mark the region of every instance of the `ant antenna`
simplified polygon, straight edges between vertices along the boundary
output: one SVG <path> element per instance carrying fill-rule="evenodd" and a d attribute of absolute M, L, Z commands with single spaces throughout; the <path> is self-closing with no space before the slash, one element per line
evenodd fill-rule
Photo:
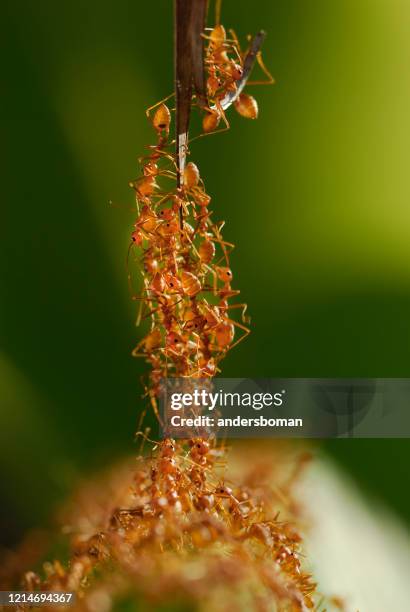
<path fill-rule="evenodd" d="M 136 432 L 135 437 L 141 436 L 143 438 L 142 443 L 143 444 L 145 444 L 145 442 L 150 442 L 150 443 L 155 445 L 156 447 L 158 444 L 158 442 L 150 439 L 147 434 L 148 433 L 150 432 L 150 428 L 148 426 L 145 430 L 145 432 L 139 431 Z"/>
<path fill-rule="evenodd" d="M 139 455 L 142 455 L 146 440 L 155 444 L 157 443 L 155 443 L 149 439 L 147 434 L 150 433 L 150 427 L 146 427 L 144 432 L 141 432 L 139 428 L 137 432 L 135 437 L 141 436 L 141 443 L 139 449 Z M 146 409 L 143 413 L 144 418 L 145 417 Z M 141 418 L 140 420 L 139 427 L 142 423 Z"/>
<path fill-rule="evenodd" d="M 131 274 L 129 264 L 129 260 L 131 249 L 135 242 L 131 241 L 128 248 L 126 258 L 126 266 L 128 285 L 130 294 L 133 295 L 133 290 L 131 278 Z"/>

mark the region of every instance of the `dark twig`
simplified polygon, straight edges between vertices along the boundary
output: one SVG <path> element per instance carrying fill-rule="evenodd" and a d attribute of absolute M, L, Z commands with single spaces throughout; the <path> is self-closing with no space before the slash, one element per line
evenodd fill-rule
<path fill-rule="evenodd" d="M 204 42 L 201 35 L 205 29 L 208 4 L 207 0 L 195 0 L 193 7 L 191 37 L 192 61 L 192 70 L 193 82 L 198 104 L 201 106 L 208 106 L 206 87 L 206 82 L 204 65 L 205 61 L 204 46 Z"/>
<path fill-rule="evenodd" d="M 265 31 L 260 31 L 253 37 L 248 51 L 244 59 L 243 72 L 241 79 L 237 82 L 236 91 L 228 92 L 226 95 L 220 102 L 220 106 L 225 110 L 234 103 L 241 93 L 245 86 L 248 80 L 255 63 L 256 59 L 266 35 Z"/>
<path fill-rule="evenodd" d="M 201 35 L 204 30 L 207 8 L 207 0 L 175 0 L 175 80 L 176 102 L 176 151 L 178 174 L 178 188 L 181 184 L 181 178 L 185 165 L 188 138 L 188 134 L 193 87 L 201 103 L 206 105 L 206 97 L 203 41 Z"/>
<path fill-rule="evenodd" d="M 176 107 L 176 150 L 178 174 L 178 188 L 180 185 L 180 177 L 184 170 L 185 162 L 185 155 L 190 115 L 192 91 L 192 73 L 191 50 L 191 40 L 189 32 L 191 17 L 191 1 L 181 0 L 175 0 L 175 42 L 174 46 L 175 56 L 175 85 Z"/>

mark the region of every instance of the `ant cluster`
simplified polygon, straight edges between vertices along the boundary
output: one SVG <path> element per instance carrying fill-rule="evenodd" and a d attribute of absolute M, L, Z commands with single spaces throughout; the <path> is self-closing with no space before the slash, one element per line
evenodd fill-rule
<path fill-rule="evenodd" d="M 244 59 L 247 54 L 242 52 L 239 41 L 233 29 L 229 30 L 232 38 L 228 39 L 223 25 L 218 24 L 211 30 L 210 35 L 206 37 L 209 41 L 206 52 L 205 63 L 207 70 L 207 95 L 210 102 L 202 122 L 202 127 L 205 134 L 214 132 L 218 127 L 222 118 L 227 130 L 230 126 L 224 111 L 230 99 L 232 99 L 234 107 L 241 116 L 250 119 L 256 119 L 258 115 L 258 106 L 256 101 L 251 95 L 242 92 L 244 71 Z M 256 56 L 257 61 L 268 79 L 262 81 L 246 82 L 250 84 L 274 84 L 274 79 L 265 66 L 259 51 Z"/>
<path fill-rule="evenodd" d="M 205 378 L 214 376 L 219 370 L 218 365 L 222 358 L 249 333 L 246 304 L 240 303 L 231 304 L 229 300 L 240 293 L 232 287 L 233 276 L 228 256 L 234 245 L 224 240 L 222 234 L 223 223 L 211 220 L 210 199 L 196 164 L 190 161 L 182 167 L 168 150 L 176 141 L 170 141 L 171 111 L 165 103 L 166 99 L 146 111 L 156 133 L 157 142 L 149 147 L 150 155 L 140 158 L 141 176 L 129 183 L 135 192 L 138 214 L 131 237 L 130 250 L 138 246 L 142 252 L 141 268 L 143 279 L 142 294 L 132 296 L 140 305 L 137 322 L 150 318 L 150 330 L 134 349 L 133 355 L 144 357 L 151 366 L 150 382 L 144 387 L 158 418 L 157 400 L 160 380 L 169 376 Z M 232 95 L 235 107 L 242 116 L 252 119 L 257 118 L 258 108 L 254 98 L 242 92 L 245 54 L 241 51 L 235 34 L 228 40 L 223 25 L 217 25 L 209 33 L 205 56 L 208 104 L 204 109 L 202 136 L 216 131 L 221 120 L 229 127 L 224 108 L 226 98 Z M 241 321 L 235 320 L 229 312 L 233 309 L 241 309 Z M 268 75 L 259 52 L 258 61 Z M 186 147 L 184 159 L 189 152 Z"/>
<path fill-rule="evenodd" d="M 197 167 L 192 161 L 185 166 L 181 187 L 176 187 L 176 171 L 158 165 L 160 161 L 175 163 L 172 157 L 163 150 L 168 137 L 171 115 L 166 105 L 162 102 L 153 116 L 152 123 L 158 135 L 158 141 L 149 157 L 143 160 L 143 176 L 132 183 L 140 211 L 132 235 L 132 244 L 142 248 L 143 294 L 133 298 L 141 302 L 138 319 L 150 317 L 151 329 L 133 351 L 133 356 L 143 356 L 152 366 L 149 395 L 157 413 L 155 398 L 161 378 L 171 376 L 194 377 L 202 378 L 214 376 L 218 370 L 217 365 L 232 346 L 236 327 L 244 333 L 238 341 L 250 332 L 244 324 L 246 304 L 229 305 L 228 300 L 240 292 L 232 288 L 232 275 L 228 254 L 233 245 L 224 241 L 221 233 L 222 223 L 212 223 L 210 207 L 211 198 L 206 192 Z M 175 180 L 175 188 L 163 194 L 157 182 L 160 177 Z M 242 308 L 242 322 L 234 321 L 229 314 L 230 308 Z"/>

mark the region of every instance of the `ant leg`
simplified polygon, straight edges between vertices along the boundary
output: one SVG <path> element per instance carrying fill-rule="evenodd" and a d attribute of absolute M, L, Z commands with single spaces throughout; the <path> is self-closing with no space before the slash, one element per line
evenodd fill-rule
<path fill-rule="evenodd" d="M 139 296 L 134 295 L 134 289 L 132 286 L 132 282 L 130 270 L 129 271 L 128 254 L 127 257 L 127 274 L 128 286 L 132 301 L 139 301 L 139 305 L 135 324 L 137 328 L 140 325 L 145 304 L 144 302 L 151 301 L 156 301 L 155 298 L 151 298 L 144 294 L 144 290 L 147 293 L 148 289 L 147 285 L 144 285 L 144 289 L 142 289 L 143 293 Z M 131 247 L 133 244 L 131 242 Z"/>
<path fill-rule="evenodd" d="M 218 226 L 214 224 L 210 224 L 207 226 L 211 229 L 215 236 L 215 238 L 211 238 L 212 241 L 217 243 L 231 248 L 231 249 L 236 248 L 234 244 L 227 241 L 223 240 L 222 239 L 221 235 L 220 235 Z"/>
<path fill-rule="evenodd" d="M 211 238 L 212 241 L 217 243 L 223 246 L 229 247 L 230 249 L 234 249 L 235 247 L 235 245 L 234 244 L 223 240 L 219 238 L 219 234 L 216 234 L 215 232 L 215 238 Z M 216 226 L 210 226 L 211 228 L 211 229 Z"/>
<path fill-rule="evenodd" d="M 268 85 L 275 84 L 275 80 L 274 78 L 269 71 L 263 61 L 261 52 L 259 50 L 256 57 L 257 61 L 263 72 L 266 75 L 267 79 L 265 80 L 248 81 L 246 85 Z"/>
<path fill-rule="evenodd" d="M 131 241 L 131 242 L 128 248 L 126 259 L 126 270 L 127 272 L 128 288 L 131 296 L 134 292 L 133 287 L 132 288 L 132 283 L 131 274 L 129 266 L 129 260 L 131 249 L 134 244 L 135 243 Z"/>
<path fill-rule="evenodd" d="M 129 206 L 114 202 L 111 200 L 109 200 L 108 205 L 111 208 L 116 208 L 127 211 L 135 212 L 135 208 L 133 207 L 129 207 Z"/>
<path fill-rule="evenodd" d="M 230 323 L 244 331 L 244 334 L 237 340 L 231 345 L 229 346 L 229 350 L 230 350 L 236 346 L 250 334 L 250 329 L 246 327 L 240 323 L 232 319 L 228 318 L 225 318 L 226 322 Z"/>
<path fill-rule="evenodd" d="M 147 353 L 148 352 L 141 352 L 141 347 L 144 347 L 146 338 L 144 337 L 136 346 L 131 353 L 132 357 L 143 357 L 147 358 L 148 357 L 156 351 L 160 351 L 162 349 L 153 349 Z"/>
<path fill-rule="evenodd" d="M 200 377 L 200 373 L 199 356 L 200 342 L 200 338 L 198 334 L 197 336 L 197 353 L 196 357 L 197 369 L 197 375 L 198 379 Z"/>
<path fill-rule="evenodd" d="M 158 307 L 152 310 L 145 313 L 144 314 L 141 318 L 141 320 L 145 320 L 147 318 L 151 316 L 152 318 L 154 314 L 155 314 L 161 310 L 161 306 L 158 306 Z M 141 303 L 143 303 L 142 301 Z"/>
<path fill-rule="evenodd" d="M 215 262 L 214 263 L 215 265 L 219 265 L 223 262 L 225 262 L 226 266 L 229 267 L 230 267 L 230 265 L 229 258 L 227 253 L 225 253 Z"/>
<path fill-rule="evenodd" d="M 321 596 L 321 597 L 317 605 L 316 606 L 315 605 L 314 612 L 320 612 L 321 607 L 324 605 L 325 600 L 325 596 Z M 326 612 L 326 610 L 322 611 L 325 612 Z"/>
<path fill-rule="evenodd" d="M 222 50 L 226 50 L 229 52 L 233 52 L 233 45 L 237 42 L 232 38 L 227 38 L 221 43 L 217 44 L 213 42 L 213 47 L 210 52 L 210 46 L 205 50 L 211 53 L 215 50 L 219 51 Z M 210 35 L 201 32 L 201 38 L 208 41 L 213 41 Z M 205 63 L 215 67 L 215 62 L 206 55 Z M 213 28 L 205 28 L 205 32 L 206 31 L 212 32 Z M 219 69 L 220 64 L 216 64 Z"/>
<path fill-rule="evenodd" d="M 221 289 L 218 293 L 218 294 L 221 298 L 221 293 L 225 299 L 228 299 L 236 296 L 240 294 L 240 290 L 235 290 L 231 289 L 227 291 L 228 290 Z"/>
<path fill-rule="evenodd" d="M 171 170 L 165 168 L 158 170 L 158 172 L 154 175 L 152 175 L 156 177 L 155 178 L 159 176 L 167 178 L 175 179 L 176 177 L 176 173 Z"/>
<path fill-rule="evenodd" d="M 173 194 L 171 193 L 173 192 L 169 192 L 164 195 L 160 197 L 160 198 L 156 203 L 155 201 L 155 206 L 159 207 L 161 204 L 165 203 L 171 199 Z"/>
<path fill-rule="evenodd" d="M 141 164 L 146 161 L 151 161 L 155 160 L 155 155 L 158 155 L 159 157 L 163 157 L 170 161 L 175 169 L 177 168 L 174 156 L 170 153 L 158 148 L 157 146 L 153 145 L 152 146 L 153 153 L 150 155 L 143 156 L 138 158 L 138 162 Z"/>
<path fill-rule="evenodd" d="M 189 140 L 189 144 L 201 138 L 212 135 L 217 134 L 219 134 L 229 130 L 230 129 L 230 125 L 222 108 L 221 106 L 220 108 L 220 116 L 223 120 L 225 124 L 225 126 L 226 127 L 215 130 L 208 132 L 204 132 L 200 134 Z M 209 109 L 209 111 L 215 113 L 215 110 L 211 109 Z"/>
<path fill-rule="evenodd" d="M 149 311 L 143 318 L 145 319 L 159 311 L 163 308 L 163 306 L 159 306 L 153 310 Z M 176 307 L 177 305 L 183 301 L 183 300 L 182 296 L 181 298 L 172 304 L 172 307 Z M 169 293 L 169 295 L 179 295 L 179 294 L 175 292 L 173 293 Z"/>
<path fill-rule="evenodd" d="M 226 130 L 230 129 L 230 125 L 227 118 L 225 113 L 219 101 L 219 99 L 216 103 L 216 107 L 218 108 L 220 115 L 225 123 L 226 127 Z M 222 131 L 221 129 L 220 131 Z"/>
<path fill-rule="evenodd" d="M 233 45 L 233 49 L 235 50 L 238 55 L 238 56 L 242 63 L 242 61 L 243 53 L 241 48 L 240 43 L 235 31 L 232 28 L 228 30 L 235 44 Z"/>
<path fill-rule="evenodd" d="M 163 422 L 160 416 L 158 406 L 154 392 L 151 390 L 149 390 L 149 394 L 151 405 L 153 409 L 155 415 L 160 425 L 163 426 Z"/>
<path fill-rule="evenodd" d="M 141 415 L 138 421 L 137 428 L 136 438 L 140 435 L 144 435 L 141 429 L 147 413 L 147 407 L 145 407 L 141 413 Z M 138 452 L 138 454 L 140 457 L 142 456 L 145 443 L 145 438 L 143 437 L 140 444 Z M 144 431 L 148 433 L 151 429 L 147 426 Z"/>
<path fill-rule="evenodd" d="M 200 259 L 200 256 L 198 251 L 194 243 L 188 233 L 184 229 L 183 233 L 188 242 L 189 242 L 192 249 L 195 255 Z M 194 236 L 195 238 L 196 229 L 194 232 Z"/>
<path fill-rule="evenodd" d="M 138 308 L 137 316 L 135 325 L 136 325 L 137 328 L 140 324 L 142 319 L 143 313 L 143 309 L 145 305 L 143 300 L 140 300 Z"/>
<path fill-rule="evenodd" d="M 211 293 L 215 295 L 214 292 L 214 287 L 211 285 L 204 285 L 202 288 L 202 292 L 205 293 Z M 219 295 L 219 291 L 217 291 L 217 295 Z"/>
<path fill-rule="evenodd" d="M 153 298 L 148 296 L 148 289 L 145 285 L 141 295 L 132 295 L 131 297 L 132 301 L 136 301 L 139 302 L 136 321 L 135 320 L 135 325 L 137 328 L 140 324 L 142 319 L 145 318 L 145 314 L 147 307 L 148 302 L 156 302 L 159 300 L 155 297 Z"/>
<path fill-rule="evenodd" d="M 218 279 L 217 275 L 215 272 L 214 279 L 213 288 L 213 292 L 214 296 L 217 296 L 218 294 L 218 284 L 217 286 Z"/>
<path fill-rule="evenodd" d="M 218 278 L 216 273 L 214 269 L 213 271 L 213 268 L 206 264 L 202 264 L 205 269 L 206 269 L 208 273 L 212 274 L 213 278 L 213 293 L 216 297 L 217 293 L 217 282 Z"/>
<path fill-rule="evenodd" d="M 245 315 L 247 308 L 248 305 L 245 303 L 240 303 L 238 304 L 234 304 L 228 305 L 226 309 L 225 310 L 235 309 L 239 308 L 242 309 L 241 315 L 241 319 L 243 323 L 245 323 L 249 324 L 250 322 L 250 317 Z"/>
<path fill-rule="evenodd" d="M 226 247 L 230 247 L 232 251 L 232 249 L 236 246 L 231 243 L 225 242 L 227 241 L 222 240 L 222 237 L 220 233 L 220 230 L 217 225 L 211 224 L 210 223 L 210 228 L 214 234 L 216 238 L 214 241 L 220 244 L 223 254 L 223 259 L 224 257 L 226 265 L 229 267 L 229 255 Z"/>
<path fill-rule="evenodd" d="M 175 92 L 172 92 L 171 94 L 166 97 L 155 104 L 146 109 L 145 113 L 146 113 L 147 118 L 150 118 L 150 112 L 156 108 L 157 107 L 164 103 L 175 95 Z"/>

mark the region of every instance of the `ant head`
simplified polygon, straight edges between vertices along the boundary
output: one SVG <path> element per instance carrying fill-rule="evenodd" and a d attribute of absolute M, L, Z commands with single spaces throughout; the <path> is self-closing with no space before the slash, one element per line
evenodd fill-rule
<path fill-rule="evenodd" d="M 199 318 L 198 317 L 194 319 L 192 319 L 190 320 L 185 323 L 184 328 L 188 331 L 193 331 L 199 329 L 201 325 L 201 322 Z"/>
<path fill-rule="evenodd" d="M 154 214 L 151 209 L 147 204 L 144 204 L 142 207 L 140 215 L 140 217 L 145 217 Z"/>
<path fill-rule="evenodd" d="M 228 497 L 231 495 L 232 495 L 232 489 L 224 485 L 218 485 L 218 486 L 215 491 L 215 494 L 219 496 Z"/>
<path fill-rule="evenodd" d="M 239 80 L 242 78 L 243 74 L 243 67 L 231 60 L 230 64 L 229 70 L 231 75 L 234 80 Z"/>
<path fill-rule="evenodd" d="M 171 218 L 169 219 L 165 218 L 163 222 L 160 225 L 157 231 L 159 235 L 165 237 L 169 237 L 178 232 L 178 222 L 175 218 Z"/>
<path fill-rule="evenodd" d="M 175 218 L 175 212 L 171 209 L 173 208 L 165 208 L 160 211 L 159 210 L 158 216 L 162 219 L 170 220 Z"/>
<path fill-rule="evenodd" d="M 189 441 L 191 448 L 197 452 L 202 455 L 206 454 L 209 450 L 210 446 L 208 441 L 201 438 L 194 438 Z"/>
<path fill-rule="evenodd" d="M 177 333 L 173 332 L 169 332 L 167 335 L 166 341 L 168 346 L 176 346 L 181 343 L 182 343 L 182 339 Z"/>
<path fill-rule="evenodd" d="M 180 289 L 181 288 L 181 284 L 178 278 L 174 275 L 172 273 L 166 272 L 164 275 L 164 280 L 168 288 L 174 291 L 174 292 Z"/>
<path fill-rule="evenodd" d="M 141 245 L 142 241 L 142 234 L 137 230 L 133 232 L 132 231 L 131 237 L 132 243 L 134 243 L 138 245 Z"/>
<path fill-rule="evenodd" d="M 196 451 L 201 455 L 206 455 L 209 451 L 209 443 L 205 440 L 200 439 L 196 441 L 195 446 Z"/>
<path fill-rule="evenodd" d="M 216 270 L 218 277 L 221 281 L 225 283 L 229 283 L 231 282 L 233 277 L 231 269 L 227 267 L 217 267 Z"/>
<path fill-rule="evenodd" d="M 168 457 L 172 456 L 175 452 L 175 444 L 174 440 L 171 439 L 173 438 L 166 438 L 161 445 L 161 452 L 163 457 Z"/>
<path fill-rule="evenodd" d="M 153 161 L 148 161 L 143 167 L 143 174 L 146 176 L 152 176 L 157 174 L 158 172 L 158 164 L 157 164 Z"/>

